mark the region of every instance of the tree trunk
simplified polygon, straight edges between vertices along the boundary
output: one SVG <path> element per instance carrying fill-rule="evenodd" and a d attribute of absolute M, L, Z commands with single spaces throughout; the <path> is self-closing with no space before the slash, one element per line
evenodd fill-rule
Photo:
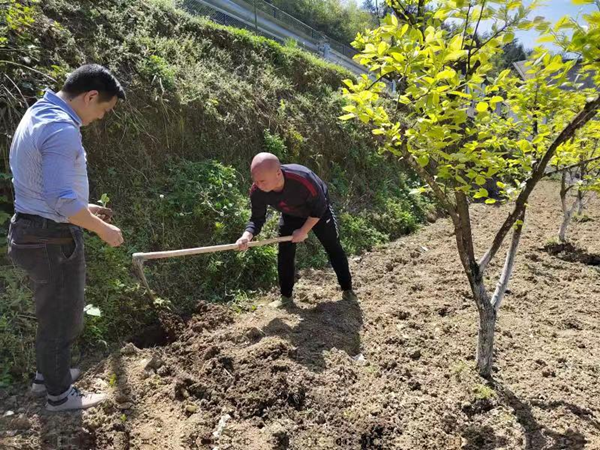
<path fill-rule="evenodd" d="M 566 171 L 562 173 L 561 180 L 561 187 L 560 192 L 561 206 L 563 214 L 563 220 L 559 229 L 558 238 L 560 243 L 566 243 L 566 234 L 569 223 L 570 223 L 573 211 L 574 208 L 569 209 L 567 202 L 567 191 L 568 193 L 567 184 L 567 173 Z"/>
<path fill-rule="evenodd" d="M 580 217 L 583 213 L 584 209 L 584 196 L 585 194 L 580 185 L 580 187 L 577 190 L 577 213 Z M 587 165 L 582 165 L 579 169 L 579 179 L 584 180 L 586 175 L 587 169 Z M 595 151 L 598 145 L 598 142 L 596 142 L 596 148 L 593 150 Z"/>
<path fill-rule="evenodd" d="M 582 189 L 578 189 L 577 198 L 578 205 L 577 209 L 577 213 L 580 217 L 583 213 L 584 209 L 584 196 L 582 191 L 580 190 Z"/>
<path fill-rule="evenodd" d="M 566 235 L 567 229 L 570 222 L 571 221 L 572 211 L 569 211 L 563 214 L 563 220 L 560 227 L 558 235 L 559 242 L 563 244 L 567 242 Z"/>
<path fill-rule="evenodd" d="M 523 222 L 525 218 L 525 212 L 524 210 L 519 220 L 522 221 L 515 224 L 511 244 L 507 253 L 504 266 L 494 294 L 493 294 L 491 302 L 496 312 L 498 311 L 507 289 L 514 266 L 516 255 L 522 232 L 523 226 Z"/>
<path fill-rule="evenodd" d="M 479 313 L 479 322 L 478 337 L 477 354 L 476 358 L 477 362 L 477 368 L 480 375 L 489 379 L 492 375 L 494 340 L 496 318 L 496 311 L 487 297 L 483 280 L 482 280 L 474 285 L 476 293 L 474 292 Z"/>
<path fill-rule="evenodd" d="M 478 372 L 482 376 L 487 378 L 491 377 L 493 360 L 494 330 L 495 330 L 496 312 L 491 302 L 484 283 L 483 271 L 477 263 L 474 252 L 468 203 L 463 193 L 456 193 L 458 219 L 455 223 L 455 236 L 460 257 L 471 288 L 472 293 L 480 315 L 476 361 Z"/>

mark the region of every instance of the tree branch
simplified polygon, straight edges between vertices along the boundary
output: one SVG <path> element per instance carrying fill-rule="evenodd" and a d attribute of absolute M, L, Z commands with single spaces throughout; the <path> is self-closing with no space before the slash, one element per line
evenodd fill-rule
<path fill-rule="evenodd" d="M 464 51 L 464 48 L 466 40 L 466 33 L 468 28 L 469 18 L 470 13 L 472 5 L 471 4 L 471 0 L 469 0 L 469 3 L 465 20 L 465 24 L 463 32 L 462 41 L 462 48 Z"/>
<path fill-rule="evenodd" d="M 494 239 L 490 248 L 479 262 L 480 270 L 483 272 L 488 264 L 498 251 L 507 234 L 518 218 L 525 209 L 530 195 L 537 183 L 543 178 L 545 170 L 547 166 L 553 157 L 558 147 L 571 138 L 577 130 L 583 126 L 596 115 L 600 106 L 600 96 L 594 100 L 587 103 L 582 111 L 573 119 L 571 123 L 564 128 L 547 150 L 539 165 L 535 168 L 531 176 L 527 181 L 525 187 L 518 196 L 513 210 L 506 219 Z"/>
<path fill-rule="evenodd" d="M 416 26 L 416 23 L 413 17 L 399 0 L 394 0 L 396 1 L 391 2 L 391 8 L 393 9 L 395 13 L 404 18 L 404 20 L 414 26 Z M 402 12 L 399 11 L 397 7 L 401 8 Z"/>
<path fill-rule="evenodd" d="M 475 277 L 479 274 L 479 268 L 476 262 L 472 233 L 470 215 L 468 202 L 465 194 L 461 191 L 456 191 L 455 193 L 459 222 L 459 228 L 455 231 L 461 234 L 465 252 L 467 257 L 468 263 L 465 269 L 471 271 Z"/>
<path fill-rule="evenodd" d="M 376 80 L 371 83 L 367 89 L 368 90 L 369 90 L 376 84 L 383 79 L 386 75 L 380 75 Z"/>
<path fill-rule="evenodd" d="M 406 141 L 403 141 L 400 147 L 403 158 L 414 171 L 423 179 L 424 179 L 431 188 L 434 194 L 443 207 L 447 210 L 455 224 L 458 223 L 458 217 L 456 207 L 448 198 L 432 175 L 423 168 L 416 160 L 412 154 L 408 151 Z"/>
<path fill-rule="evenodd" d="M 589 163 L 595 161 L 600 160 L 600 156 L 590 159 L 571 165 L 567 166 L 563 168 L 554 170 L 550 172 L 546 172 L 543 177 L 546 177 L 559 173 L 570 170 L 571 169 L 584 166 Z"/>
<path fill-rule="evenodd" d="M 522 232 L 523 223 L 519 223 L 514 229 L 511 244 L 508 250 L 504 266 L 499 280 L 494 293 L 492 297 L 491 302 L 496 312 L 498 312 L 502 301 L 505 295 L 512 272 L 519 243 Z M 525 215 L 525 208 L 517 220 L 524 221 Z"/>
<path fill-rule="evenodd" d="M 483 0 L 481 7 L 481 12 L 475 27 L 472 40 L 476 42 L 477 38 L 477 32 L 483 15 L 483 11 L 485 7 L 486 0 Z M 470 73 L 471 69 L 471 59 L 473 46 L 470 46 L 467 58 L 467 70 L 466 68 L 467 73 Z"/>
<path fill-rule="evenodd" d="M 0 64 L 7 64 L 12 65 L 26 69 L 39 74 L 45 77 L 54 82 L 56 82 L 56 80 L 50 76 L 38 70 L 28 66 L 10 61 L 4 60 L 0 60 Z"/>

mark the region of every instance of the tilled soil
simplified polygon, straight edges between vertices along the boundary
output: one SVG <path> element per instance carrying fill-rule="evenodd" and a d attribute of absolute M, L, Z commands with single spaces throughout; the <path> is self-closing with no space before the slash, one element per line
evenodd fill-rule
<path fill-rule="evenodd" d="M 54 414 L 44 412 L 43 403 L 21 392 L 0 396 L 0 448 L 37 449 L 287 449 L 600 449 L 600 334 L 598 325 L 600 296 L 599 238 L 600 200 L 593 201 L 586 213 L 590 220 L 573 223 L 569 233 L 573 247 L 548 244 L 556 235 L 561 220 L 557 184 L 545 182 L 533 197 L 510 289 L 501 309 L 497 328 L 494 382 L 485 381 L 475 373 L 474 360 L 478 316 L 457 256 L 451 225 L 444 218 L 413 235 L 351 260 L 359 302 L 342 300 L 332 270 L 303 272 L 296 294 L 296 305 L 280 311 L 264 306 L 276 297 L 268 295 L 254 311 L 237 315 L 225 307 L 201 302 L 191 320 L 165 320 L 169 343 L 160 347 L 140 349 L 130 343 L 108 358 L 89 367 L 79 385 L 84 389 L 110 392 L 110 400 L 97 408 L 80 413 Z M 507 208 L 473 205 L 479 255 L 507 213 Z M 492 267 L 494 276 L 503 263 L 501 255 Z"/>

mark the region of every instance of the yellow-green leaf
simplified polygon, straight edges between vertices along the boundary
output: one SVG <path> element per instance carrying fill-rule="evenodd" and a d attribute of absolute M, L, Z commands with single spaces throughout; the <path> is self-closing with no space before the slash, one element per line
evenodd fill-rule
<path fill-rule="evenodd" d="M 476 194 L 475 192 L 474 198 L 476 199 L 481 198 L 485 198 L 489 195 L 487 190 L 483 188 L 480 188 Z"/>
<path fill-rule="evenodd" d="M 471 94 L 459 91 L 452 91 L 448 93 L 451 94 L 459 96 L 463 98 L 470 99 L 472 98 Z"/>
<path fill-rule="evenodd" d="M 417 160 L 420 166 L 425 167 L 429 162 L 429 156 L 425 154 L 426 155 L 423 155 L 419 156 Z"/>
<path fill-rule="evenodd" d="M 398 38 L 400 38 L 408 31 L 409 27 L 409 25 L 408 24 L 404 24 L 400 31 L 396 34 Z"/>
<path fill-rule="evenodd" d="M 537 40 L 538 43 L 551 43 L 555 41 L 555 37 L 552 35 L 547 35 L 539 38 Z"/>
<path fill-rule="evenodd" d="M 465 50 L 458 50 L 450 53 L 445 57 L 445 62 L 457 60 L 467 55 L 467 51 Z"/>
<path fill-rule="evenodd" d="M 339 117 L 340 120 L 345 120 L 343 121 L 349 120 L 356 117 L 357 116 L 353 113 L 348 113 L 350 114 L 346 114 Z"/>
<path fill-rule="evenodd" d="M 502 38 L 503 44 L 507 44 L 513 41 L 515 37 L 514 33 L 510 32 L 506 33 Z"/>
<path fill-rule="evenodd" d="M 352 88 L 354 85 L 353 81 L 349 79 L 344 79 L 343 82 L 345 84 L 350 88 Z"/>
<path fill-rule="evenodd" d="M 452 78 L 456 75 L 456 71 L 452 69 L 448 68 L 438 73 L 435 78 L 438 80 L 444 80 Z"/>
<path fill-rule="evenodd" d="M 398 62 L 404 62 L 405 60 L 405 59 L 404 55 L 398 52 L 393 52 L 389 54 L 393 57 L 394 61 L 395 60 Z"/>
<path fill-rule="evenodd" d="M 481 102 L 477 104 L 476 110 L 481 113 L 488 111 L 489 107 L 489 104 L 486 102 Z"/>

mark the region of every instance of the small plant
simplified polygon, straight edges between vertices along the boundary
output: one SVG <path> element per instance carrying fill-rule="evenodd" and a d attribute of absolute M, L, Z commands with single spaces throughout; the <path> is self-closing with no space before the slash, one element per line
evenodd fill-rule
<path fill-rule="evenodd" d="M 103 193 L 98 201 L 99 204 L 103 207 L 107 208 L 110 201 L 110 197 L 105 193 Z"/>
<path fill-rule="evenodd" d="M 139 68 L 140 73 L 148 78 L 154 84 L 160 86 L 162 92 L 173 90 L 176 82 L 176 71 L 163 57 L 156 55 L 150 55 L 150 57 L 140 63 Z"/>
<path fill-rule="evenodd" d="M 573 220 L 579 223 L 584 223 L 589 222 L 594 220 L 588 215 L 586 214 L 578 214 L 574 216 Z"/>
<path fill-rule="evenodd" d="M 388 242 L 388 236 L 374 228 L 369 219 L 364 215 L 360 216 L 347 213 L 343 213 L 339 215 L 342 241 L 347 252 L 354 254 L 358 254 L 365 250 L 371 250 L 374 246 Z"/>
<path fill-rule="evenodd" d="M 285 161 L 287 154 L 287 148 L 283 139 L 277 134 L 271 134 L 269 130 L 265 130 L 264 135 L 265 151 L 271 153 L 275 155 L 280 159 Z"/>
<path fill-rule="evenodd" d="M 294 49 L 298 48 L 298 42 L 294 39 L 289 38 L 285 40 L 284 45 L 286 48 L 290 48 Z"/>
<path fill-rule="evenodd" d="M 97 307 L 92 304 L 87 304 L 84 308 L 84 313 L 90 316 L 95 317 L 101 317 L 102 315 L 101 310 Z"/>
<path fill-rule="evenodd" d="M 468 365 L 466 362 L 462 361 L 458 361 L 458 362 L 454 364 L 451 368 L 452 373 L 453 373 L 457 376 L 459 376 L 468 369 Z"/>
<path fill-rule="evenodd" d="M 483 400 L 491 399 L 492 398 L 496 396 L 496 394 L 494 390 L 488 386 L 483 384 L 478 384 L 473 388 L 473 392 L 474 394 L 476 399 Z"/>

